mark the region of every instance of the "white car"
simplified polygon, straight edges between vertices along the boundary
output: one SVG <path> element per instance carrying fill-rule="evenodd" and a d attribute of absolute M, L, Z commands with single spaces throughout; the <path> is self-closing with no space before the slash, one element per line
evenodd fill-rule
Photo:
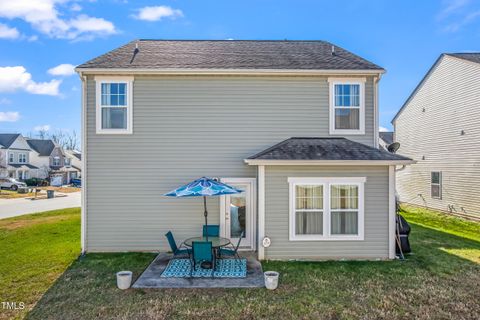
<path fill-rule="evenodd" d="M 16 180 L 17 179 L 11 178 L 0 178 L 0 188 L 6 188 L 10 189 L 14 191 L 18 190 L 19 187 L 24 187 L 28 186 L 24 183 Z"/>

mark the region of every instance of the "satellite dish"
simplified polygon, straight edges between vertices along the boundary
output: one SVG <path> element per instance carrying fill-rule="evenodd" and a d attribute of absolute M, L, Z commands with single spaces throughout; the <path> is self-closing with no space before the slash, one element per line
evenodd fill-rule
<path fill-rule="evenodd" d="M 396 142 L 393 143 L 389 145 L 388 144 L 387 150 L 392 153 L 396 153 L 396 152 L 400 147 L 400 143 Z"/>

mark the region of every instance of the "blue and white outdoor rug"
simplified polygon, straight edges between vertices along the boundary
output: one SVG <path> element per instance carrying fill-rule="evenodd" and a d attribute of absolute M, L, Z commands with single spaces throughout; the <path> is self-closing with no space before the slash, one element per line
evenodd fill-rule
<path fill-rule="evenodd" d="M 220 278 L 242 278 L 246 277 L 247 271 L 247 259 L 218 259 L 216 262 L 216 267 L 214 272 L 213 269 L 205 269 L 198 266 L 191 274 L 191 264 L 189 259 L 172 259 L 167 266 L 161 275 L 161 277 L 194 277 L 198 278 L 203 277 L 212 277 L 212 271 L 213 273 L 213 277 Z"/>

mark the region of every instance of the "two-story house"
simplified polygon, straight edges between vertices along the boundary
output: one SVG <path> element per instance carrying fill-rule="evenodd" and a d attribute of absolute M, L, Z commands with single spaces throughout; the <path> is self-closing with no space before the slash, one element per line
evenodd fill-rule
<path fill-rule="evenodd" d="M 456 53 L 441 55 L 416 87 L 392 121 L 395 131 L 395 140 L 401 144 L 400 152 L 414 159 L 417 163 L 397 172 L 397 189 L 401 201 L 415 205 L 428 207 L 478 219 L 480 215 L 480 194 L 476 189 L 480 176 L 480 153 L 477 142 L 480 142 L 480 53 Z"/>
<path fill-rule="evenodd" d="M 20 134 L 0 134 L 0 177 L 9 177 L 24 180 L 32 177 L 36 177 L 39 173 L 39 168 L 31 163 L 32 152 L 25 138 Z"/>
<path fill-rule="evenodd" d="M 32 150 L 31 163 L 38 167 L 41 173 L 38 177 L 41 178 L 45 178 L 49 177 L 53 185 L 69 184 L 71 179 L 78 177 L 80 170 L 77 166 L 72 166 L 72 163 L 74 156 L 66 152 L 61 146 L 50 139 L 34 139 L 28 138 L 27 142 Z"/>
<path fill-rule="evenodd" d="M 180 240 L 200 234 L 203 221 L 201 201 L 190 198 L 173 199 L 162 195 L 176 187 L 201 176 L 215 177 L 245 191 L 241 194 L 207 199 L 212 223 L 219 223 L 221 235 L 237 241 L 238 222 L 243 233 L 241 248 L 257 251 L 259 259 L 386 259 L 395 257 L 395 166 L 412 163 L 411 159 L 378 149 L 378 84 L 384 69 L 344 49 L 324 41 L 171 41 L 137 40 L 76 67 L 83 84 L 83 158 L 82 251 L 150 251 L 167 250 L 168 246 L 164 234 L 171 229 Z M 230 209 L 239 203 L 245 208 L 239 221 L 232 221 Z"/>

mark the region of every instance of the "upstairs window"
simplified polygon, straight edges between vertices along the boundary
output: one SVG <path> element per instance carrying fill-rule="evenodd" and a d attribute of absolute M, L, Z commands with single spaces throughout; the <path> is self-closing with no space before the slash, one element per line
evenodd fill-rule
<path fill-rule="evenodd" d="M 60 166 L 60 157 L 56 156 L 52 158 L 54 159 L 53 160 L 52 165 L 55 166 Z"/>
<path fill-rule="evenodd" d="M 13 163 L 15 162 L 15 158 L 14 155 L 15 157 L 14 153 L 9 153 L 9 163 Z"/>
<path fill-rule="evenodd" d="M 97 133 L 127 133 L 125 134 L 132 133 L 132 80 L 120 78 L 118 79 L 97 79 Z"/>
<path fill-rule="evenodd" d="M 431 172 L 431 197 L 435 199 L 442 199 L 442 172 Z"/>
<path fill-rule="evenodd" d="M 64 160 L 65 166 L 70 166 L 71 164 L 71 159 L 67 157 L 64 157 Z"/>
<path fill-rule="evenodd" d="M 18 163 L 26 163 L 27 161 L 27 157 L 25 153 L 21 153 L 19 154 L 18 155 Z"/>
<path fill-rule="evenodd" d="M 359 79 L 329 79 L 330 85 L 330 134 L 364 134 L 365 130 L 364 99 L 364 85 L 365 79 Z"/>

